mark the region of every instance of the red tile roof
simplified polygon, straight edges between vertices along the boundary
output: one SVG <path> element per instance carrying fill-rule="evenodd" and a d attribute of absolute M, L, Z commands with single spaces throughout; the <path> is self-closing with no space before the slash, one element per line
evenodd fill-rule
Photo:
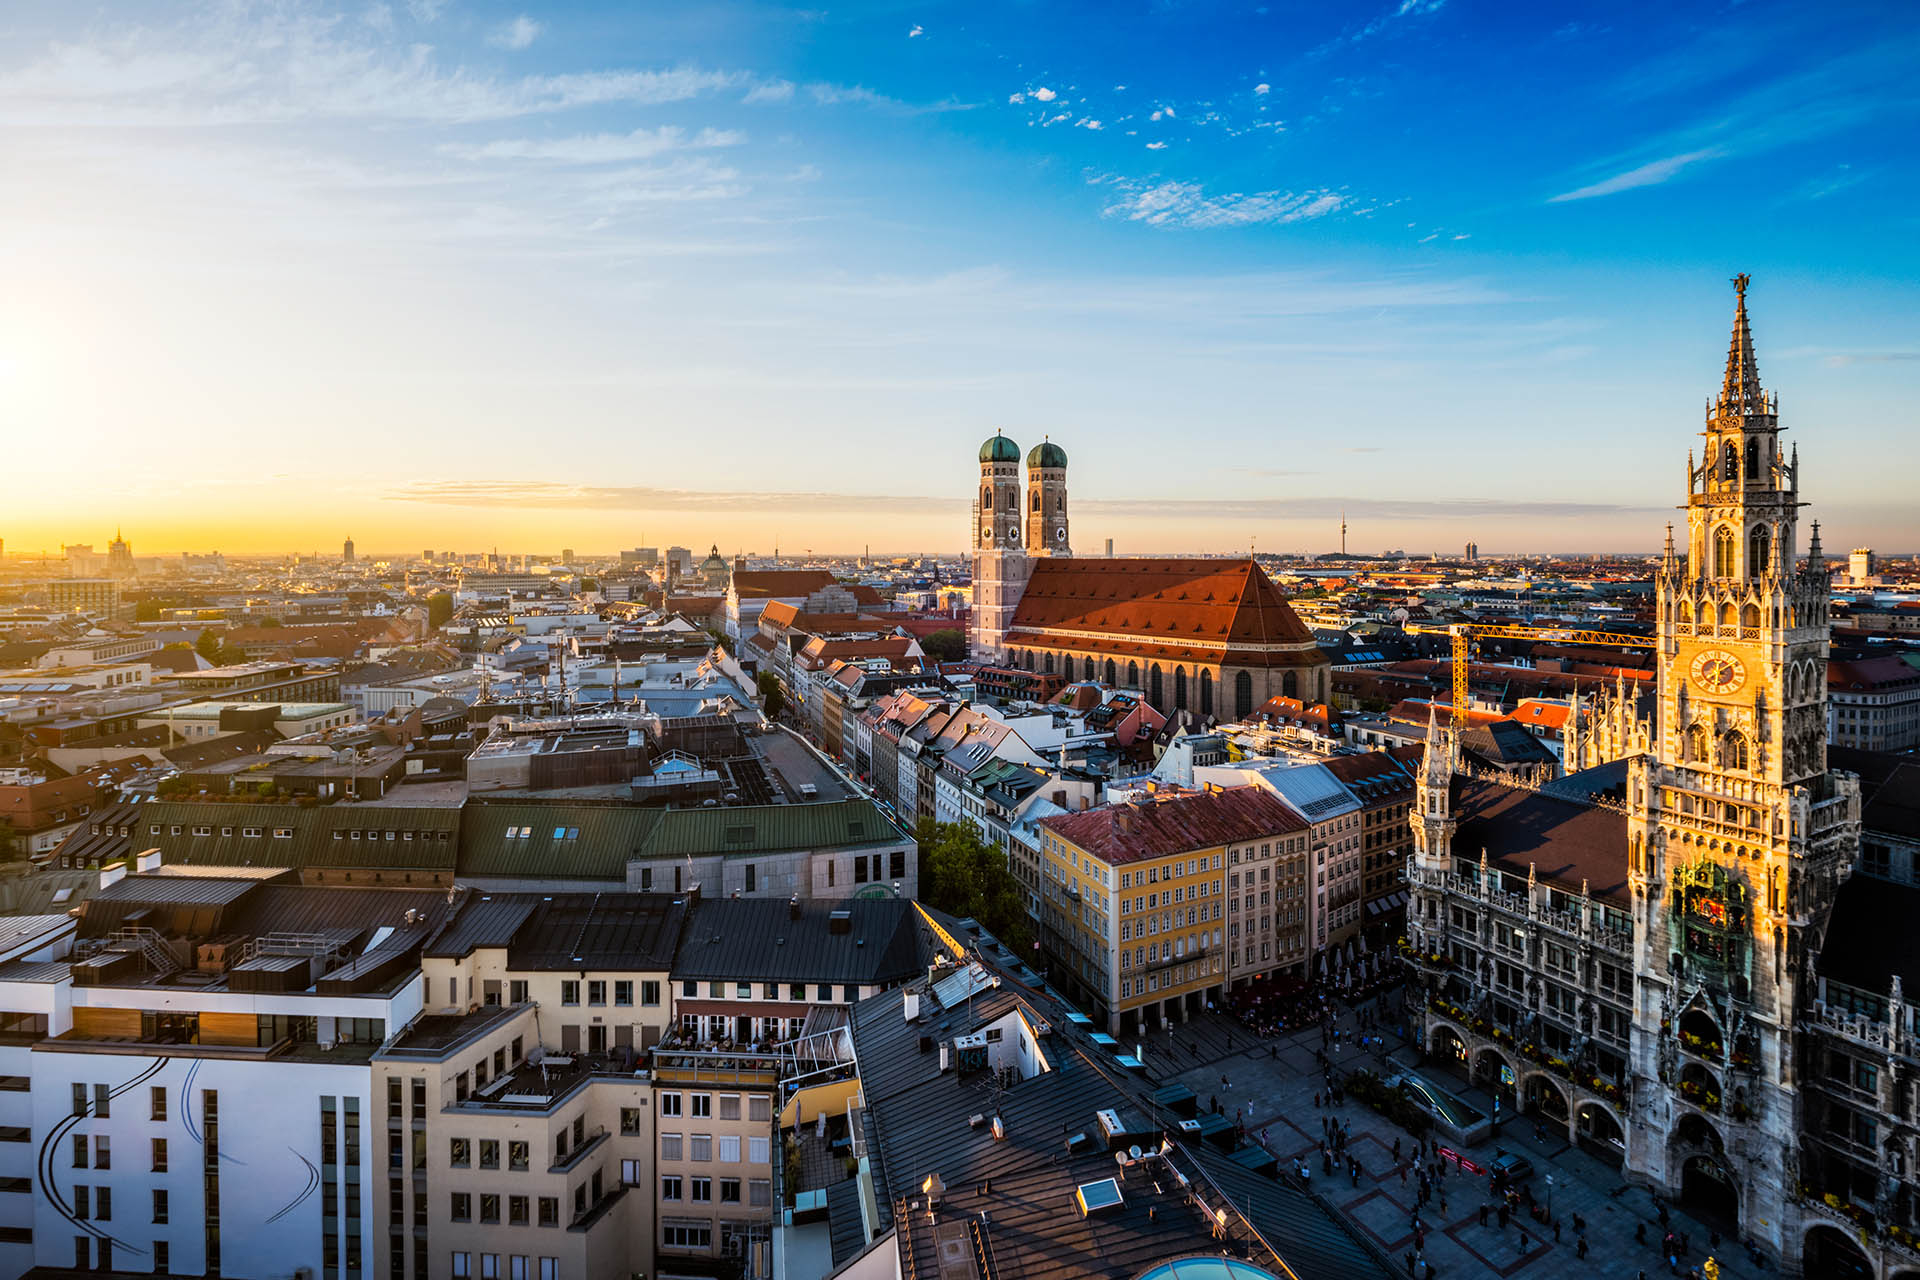
<path fill-rule="evenodd" d="M 1170 856 L 1188 851 L 1309 830 L 1307 822 L 1265 788 L 1250 786 L 1222 790 L 1187 793 L 1168 799 L 1104 807 L 1045 819 L 1039 825 L 1058 837 L 1111 864 Z"/>
<path fill-rule="evenodd" d="M 834 575 L 824 570 L 762 570 L 737 572 L 732 576 L 731 585 L 733 591 L 740 599 L 768 598 L 772 597 L 803 598 L 836 583 Z"/>
<path fill-rule="evenodd" d="M 1254 560 L 1043 558 L 1035 561 L 1012 624 L 1009 644 L 1096 651 L 1121 656 L 1207 662 L 1227 661 L 1254 667 L 1312 665 L 1323 661 L 1313 637 L 1273 582 Z"/>

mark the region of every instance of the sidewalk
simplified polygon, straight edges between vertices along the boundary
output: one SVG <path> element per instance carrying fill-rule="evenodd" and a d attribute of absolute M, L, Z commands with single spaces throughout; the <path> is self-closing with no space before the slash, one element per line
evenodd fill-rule
<path fill-rule="evenodd" d="M 1415 1247 L 1412 1224 L 1418 1199 L 1418 1171 L 1410 1167 L 1414 1139 L 1363 1104 L 1350 1100 L 1339 1108 L 1315 1108 L 1314 1097 L 1324 1086 L 1315 1058 L 1320 1032 L 1308 1029 L 1261 1042 L 1224 1014 L 1208 1014 L 1176 1029 L 1171 1049 L 1165 1032 L 1147 1043 L 1149 1072 L 1158 1080 L 1175 1080 L 1192 1089 L 1205 1109 L 1217 1100 L 1222 1111 L 1245 1121 L 1249 1135 L 1279 1157 L 1283 1171 L 1305 1158 L 1315 1188 L 1396 1259 L 1406 1259 Z M 1628 1187 L 1619 1173 L 1591 1154 L 1569 1146 L 1562 1129 L 1538 1140 L 1531 1118 L 1504 1120 L 1498 1138 L 1459 1151 L 1482 1168 L 1502 1150 L 1524 1154 L 1536 1167 L 1530 1182 L 1535 1198 L 1546 1203 L 1550 1175 L 1552 1212 L 1561 1224 L 1560 1240 L 1531 1220 L 1516 1217 L 1503 1232 L 1494 1216 L 1480 1226 L 1479 1208 L 1490 1197 L 1487 1177 L 1463 1174 L 1451 1165 L 1434 1186 L 1434 1199 L 1418 1216 L 1426 1231 L 1424 1255 L 1439 1277 L 1586 1276 L 1633 1280 L 1643 1268 L 1651 1280 L 1668 1275 L 1656 1205 L 1649 1192 Z M 1344 1040 L 1329 1056 L 1340 1074 L 1362 1067 L 1386 1074 L 1400 1066 L 1418 1066 L 1419 1054 L 1388 1031 L 1386 1054 L 1362 1053 L 1344 1038 L 1354 1033 L 1355 1018 L 1348 1013 L 1337 1020 Z M 1341 1170 L 1324 1178 L 1318 1145 L 1327 1116 L 1351 1128 L 1348 1149 L 1362 1165 L 1357 1181 Z M 1687 1234 L 1692 1249 L 1679 1268 L 1682 1275 L 1709 1256 L 1710 1230 L 1677 1208 L 1670 1208 L 1672 1229 Z M 1710 1252 L 1730 1280 L 1754 1280 L 1761 1276 L 1735 1239 Z M 1451 1081 L 1463 1098 L 1491 1112 L 1492 1098 Z M 1585 1218 L 1589 1257 L 1578 1258 L 1574 1215 Z M 1636 1244 L 1635 1229 L 1644 1226 L 1647 1244 Z M 1394 1140 L 1400 1139 L 1401 1159 L 1393 1159 Z"/>

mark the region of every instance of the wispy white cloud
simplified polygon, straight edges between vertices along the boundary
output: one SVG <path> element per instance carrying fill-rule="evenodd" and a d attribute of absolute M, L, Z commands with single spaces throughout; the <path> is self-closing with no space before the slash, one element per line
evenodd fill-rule
<path fill-rule="evenodd" d="M 1162 150 L 1167 148 L 1168 144 L 1163 141 L 1156 141 L 1146 144 L 1146 149 L 1153 150 Z"/>
<path fill-rule="evenodd" d="M 1012 105 L 1022 105 L 1026 100 L 1025 93 L 1015 92 L 1009 95 L 1008 102 Z"/>
<path fill-rule="evenodd" d="M 747 93 L 742 100 L 747 103 L 769 103 L 791 101 L 797 89 L 793 82 L 781 78 L 755 84 Z"/>
<path fill-rule="evenodd" d="M 487 38 L 487 42 L 495 47 L 514 51 L 523 50 L 531 46 L 544 29 L 542 24 L 522 14 L 492 31 Z"/>
<path fill-rule="evenodd" d="M 448 144 L 439 149 L 444 154 L 470 160 L 526 159 L 575 164 L 596 164 L 648 158 L 671 151 L 736 146 L 746 141 L 745 133 L 731 130 L 703 129 L 693 134 L 673 125 L 650 129 L 638 129 L 626 134 L 600 134 L 551 139 L 501 139 L 479 144 Z"/>
<path fill-rule="evenodd" d="M 918 24 L 914 24 L 908 33 L 908 38 L 915 38 L 924 34 L 924 27 Z"/>
<path fill-rule="evenodd" d="M 1630 190 L 1663 184 L 1693 164 L 1721 156 L 1717 148 L 1705 148 L 1655 160 L 1597 182 L 1550 197 L 1549 203 L 1569 202 L 1607 196 Z"/>
<path fill-rule="evenodd" d="M 447 7 L 449 0 L 408 0 L 408 11 L 417 22 L 425 24 L 435 22 Z"/>
<path fill-rule="evenodd" d="M 1256 96 L 1265 96 L 1269 94 L 1271 90 L 1271 85 L 1267 83 L 1260 83 L 1255 86 L 1253 91 Z"/>
<path fill-rule="evenodd" d="M 1209 195 L 1200 183 L 1176 181 L 1140 183 L 1127 180 L 1097 179 L 1115 187 L 1117 195 L 1102 211 L 1103 215 L 1158 227 L 1209 228 L 1288 224 L 1322 218 L 1340 211 L 1350 200 L 1346 194 L 1323 189 L 1301 192 L 1271 191 Z"/>
<path fill-rule="evenodd" d="M 1058 95 L 1054 89 L 1043 86 L 1033 90 L 1031 96 L 1036 100 L 1042 102 L 1053 102 Z"/>
<path fill-rule="evenodd" d="M 654 105 L 682 101 L 743 82 L 740 73 L 693 68 L 591 71 L 504 79 L 443 61 L 430 44 L 398 44 L 365 24 L 343 24 L 294 7 L 236 16 L 223 9 L 168 27 L 134 27 L 91 32 L 80 42 L 51 44 L 36 58 L 0 76 L 0 122 L 28 126 L 154 128 L 286 123 L 307 120 L 348 119 L 438 123 L 467 123 L 562 111 L 600 104 Z"/>
<path fill-rule="evenodd" d="M 1076 127 L 1087 129 L 1091 131 L 1100 131 L 1104 129 L 1104 125 L 1099 119 L 1089 118 L 1083 118 L 1076 122 Z"/>

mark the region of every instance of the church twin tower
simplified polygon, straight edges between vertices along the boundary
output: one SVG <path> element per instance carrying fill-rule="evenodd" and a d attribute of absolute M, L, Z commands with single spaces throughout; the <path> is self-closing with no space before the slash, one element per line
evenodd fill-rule
<path fill-rule="evenodd" d="M 972 653 L 981 660 L 998 662 L 1006 659 L 1006 638 L 1028 577 L 1030 556 L 1070 557 L 1065 450 L 1047 440 L 1029 452 L 1026 459 L 1026 493 L 1023 501 L 1019 445 L 998 433 L 980 446 L 980 492 L 974 520 L 973 617 Z"/>

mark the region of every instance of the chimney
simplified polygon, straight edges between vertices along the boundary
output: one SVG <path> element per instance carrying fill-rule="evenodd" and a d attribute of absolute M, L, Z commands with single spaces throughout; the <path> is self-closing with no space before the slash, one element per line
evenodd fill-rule
<path fill-rule="evenodd" d="M 104 890 L 124 879 L 128 872 L 127 865 L 123 860 L 101 867 L 99 874 L 99 889 Z"/>
<path fill-rule="evenodd" d="M 795 895 L 790 898 L 788 906 L 788 914 L 790 920 L 799 920 L 802 915 L 799 896 Z"/>
<path fill-rule="evenodd" d="M 1083 812 L 1087 810 L 1090 806 L 1090 797 L 1083 793 L 1079 798 L 1079 810 Z"/>
<path fill-rule="evenodd" d="M 160 866 L 162 859 L 161 851 L 156 848 L 139 853 L 136 857 L 135 864 L 135 870 L 139 873 L 143 874 L 152 872 Z"/>

